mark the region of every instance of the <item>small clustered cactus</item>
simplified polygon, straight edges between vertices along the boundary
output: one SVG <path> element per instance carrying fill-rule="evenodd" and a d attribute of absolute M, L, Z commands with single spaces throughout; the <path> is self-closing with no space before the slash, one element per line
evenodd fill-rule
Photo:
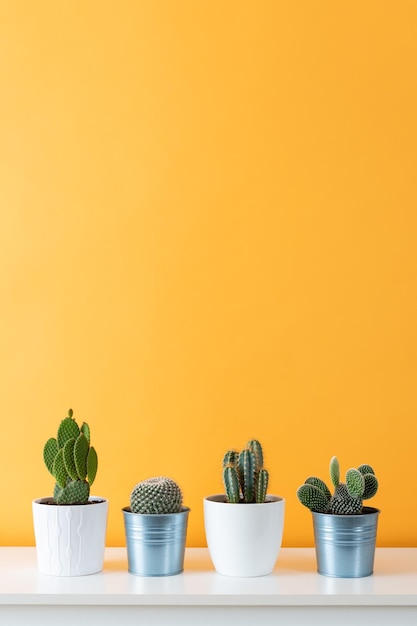
<path fill-rule="evenodd" d="M 67 417 L 62 420 L 58 428 L 57 437 L 48 439 L 44 447 L 43 456 L 47 468 L 56 480 L 53 499 L 56 504 L 82 504 L 87 502 L 90 494 L 90 487 L 93 483 L 96 476 L 98 464 L 97 454 L 94 448 L 90 446 L 90 428 L 84 421 L 80 428 L 74 419 L 72 409 L 69 409 Z"/>
<path fill-rule="evenodd" d="M 373 497 L 378 489 L 378 481 L 372 467 L 365 464 L 358 467 L 349 469 L 346 473 L 345 482 L 340 482 L 340 470 L 339 463 L 336 457 L 332 457 L 330 464 L 330 477 L 335 490 L 332 496 L 325 482 L 314 476 L 307 478 L 305 482 L 297 491 L 297 496 L 301 503 L 312 511 L 322 513 L 328 513 L 342 515 L 353 515 L 362 513 L 363 505 L 363 500 Z"/>
<path fill-rule="evenodd" d="M 265 502 L 269 476 L 268 472 L 263 466 L 263 454 L 261 445 L 258 440 L 250 440 L 247 444 L 245 449 L 240 452 L 233 450 L 228 451 L 224 456 L 223 461 L 223 482 L 225 487 L 227 499 L 229 503 L 261 503 Z"/>
<path fill-rule="evenodd" d="M 183 496 L 180 488 L 176 482 L 170 478 L 159 476 L 146 479 L 134 486 L 130 496 L 130 504 L 131 512 L 143 514 L 162 514 L 177 513 L 181 511 Z"/>

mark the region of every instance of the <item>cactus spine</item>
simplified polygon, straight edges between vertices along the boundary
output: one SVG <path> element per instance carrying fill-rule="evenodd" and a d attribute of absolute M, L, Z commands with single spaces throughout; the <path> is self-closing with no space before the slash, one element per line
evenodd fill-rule
<path fill-rule="evenodd" d="M 346 473 L 345 482 L 340 482 L 340 470 L 339 463 L 336 457 L 331 458 L 329 470 L 330 476 L 334 489 L 332 496 L 326 484 L 320 479 L 314 476 L 307 478 L 305 482 L 297 491 L 298 498 L 303 505 L 315 512 L 327 513 L 343 515 L 353 515 L 362 513 L 363 505 L 363 500 L 371 498 L 376 494 L 378 487 L 378 482 L 372 467 L 368 465 L 361 465 L 357 469 L 351 468 Z"/>
<path fill-rule="evenodd" d="M 161 476 L 146 479 L 135 485 L 130 496 L 130 504 L 131 512 L 143 514 L 162 514 L 177 513 L 181 511 L 182 503 L 182 493 L 180 488 L 174 480 Z"/>
<path fill-rule="evenodd" d="M 246 448 L 239 453 L 233 449 L 225 453 L 223 460 L 223 481 L 225 488 L 228 503 L 261 503 L 265 502 L 268 484 L 269 475 L 267 470 L 263 466 L 263 454 L 261 444 L 256 440 L 252 440 L 247 443 Z"/>
<path fill-rule="evenodd" d="M 56 480 L 53 497 L 56 504 L 81 504 L 88 501 L 91 486 L 95 480 L 98 464 L 98 458 L 94 447 L 90 447 L 90 428 L 85 422 L 79 427 L 73 417 L 73 410 L 69 409 L 67 417 L 62 420 L 58 428 L 57 437 L 48 439 L 44 447 L 43 456 L 46 467 Z"/>

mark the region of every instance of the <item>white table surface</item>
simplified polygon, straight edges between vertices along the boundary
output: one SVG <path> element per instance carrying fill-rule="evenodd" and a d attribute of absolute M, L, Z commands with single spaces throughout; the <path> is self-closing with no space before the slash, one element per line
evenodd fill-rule
<path fill-rule="evenodd" d="M 217 626 L 236 623 L 243 624 L 276 624 L 279 617 L 281 624 L 330 624 L 336 620 L 338 625 L 351 624 L 358 618 L 375 619 L 380 624 L 417 624 L 417 548 L 378 548 L 376 552 L 374 576 L 358 579 L 337 579 L 325 577 L 316 572 L 314 548 L 282 548 L 273 575 L 256 578 L 231 578 L 218 575 L 214 570 L 206 548 L 187 548 L 184 573 L 172 577 L 152 578 L 140 577 L 127 573 L 126 548 L 107 548 L 103 572 L 90 576 L 66 578 L 41 575 L 37 570 L 35 548 L 26 547 L 1 547 L 0 552 L 0 622 L 2 626 L 26 624 L 52 624 L 58 619 L 56 626 L 91 624 L 114 624 L 123 618 L 123 625 L 138 624 L 209 624 Z"/>

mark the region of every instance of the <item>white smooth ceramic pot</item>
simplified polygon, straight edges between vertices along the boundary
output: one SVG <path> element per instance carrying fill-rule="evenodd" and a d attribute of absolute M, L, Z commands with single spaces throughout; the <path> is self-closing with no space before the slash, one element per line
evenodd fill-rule
<path fill-rule="evenodd" d="M 108 499 L 93 496 L 88 499 L 95 504 L 67 505 L 57 505 L 44 503 L 48 498 L 37 499 L 32 502 L 33 519 L 36 545 L 38 568 L 41 573 L 56 576 L 77 576 L 93 574 L 103 570 L 106 529 L 107 527 Z"/>
<path fill-rule="evenodd" d="M 249 577 L 268 575 L 273 571 L 281 547 L 284 522 L 285 500 L 278 496 L 268 495 L 266 503 L 246 503 L 232 504 L 227 502 L 225 494 L 218 494 L 204 498 L 204 519 L 206 536 L 209 553 L 216 571 L 226 576 Z"/>

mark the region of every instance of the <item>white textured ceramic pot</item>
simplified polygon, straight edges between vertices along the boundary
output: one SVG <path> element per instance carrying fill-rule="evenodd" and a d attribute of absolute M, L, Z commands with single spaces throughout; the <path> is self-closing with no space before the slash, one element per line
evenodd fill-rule
<path fill-rule="evenodd" d="M 44 574 L 58 576 L 77 576 L 93 574 L 103 570 L 106 529 L 107 527 L 108 500 L 94 496 L 89 499 L 92 504 L 70 505 L 61 505 L 47 504 L 48 498 L 33 500 L 32 507 L 38 566 L 39 571 Z"/>
<path fill-rule="evenodd" d="M 265 503 L 248 503 L 232 504 L 227 502 L 224 494 L 211 495 L 204 499 L 204 518 L 206 538 L 211 559 L 217 572 L 223 575 L 241 577 L 250 577 L 268 575 L 273 571 L 281 546 L 284 522 L 285 500 L 278 496 L 268 495 Z"/>

